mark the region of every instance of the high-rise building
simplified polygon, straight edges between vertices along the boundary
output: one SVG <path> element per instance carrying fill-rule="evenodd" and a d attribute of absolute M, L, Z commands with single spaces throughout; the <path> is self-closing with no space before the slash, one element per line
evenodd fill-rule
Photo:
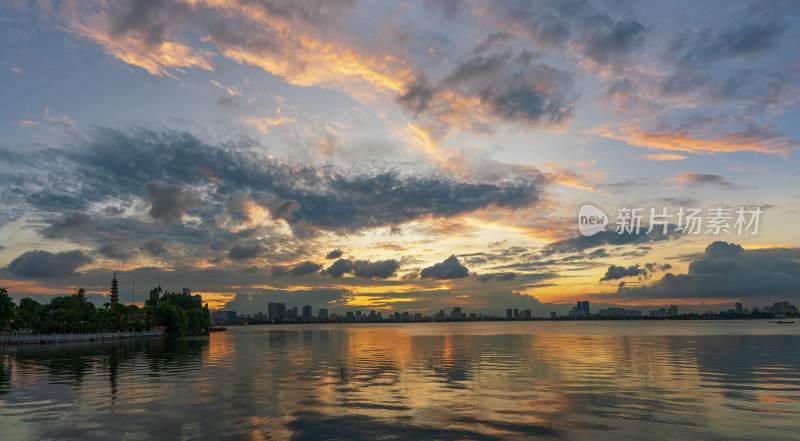
<path fill-rule="evenodd" d="M 523 319 L 526 320 L 530 320 L 532 317 L 532 310 L 528 309 L 527 309 L 523 311 Z"/>
<path fill-rule="evenodd" d="M 787 301 L 780 302 L 776 302 L 770 307 L 764 308 L 766 312 L 776 314 L 780 314 L 797 313 L 798 309 L 796 306 L 791 304 Z"/>
<path fill-rule="evenodd" d="M 225 311 L 220 310 L 216 310 L 211 312 L 210 317 L 212 324 L 216 325 L 220 325 L 225 324 Z"/>
<path fill-rule="evenodd" d="M 318 311 L 318 320 L 323 322 L 328 320 L 328 310 L 324 308 L 320 308 Z"/>
<path fill-rule="evenodd" d="M 110 297 L 110 301 L 113 305 L 119 302 L 119 293 L 118 282 L 116 278 L 116 272 L 114 272 L 114 274 L 113 278 L 111 282 Z"/>
<path fill-rule="evenodd" d="M 238 319 L 236 311 L 231 311 L 228 310 L 224 311 L 224 320 L 226 324 L 238 324 Z"/>
<path fill-rule="evenodd" d="M 736 302 L 735 305 L 735 313 L 738 314 L 743 314 L 743 307 L 742 303 L 738 302 Z"/>
<path fill-rule="evenodd" d="M 555 311 L 551 311 L 550 314 L 550 318 L 552 319 L 556 319 L 557 317 L 557 313 Z"/>
<path fill-rule="evenodd" d="M 312 307 L 311 305 L 307 305 L 302 307 L 302 317 L 304 321 L 311 321 L 313 317 L 313 312 Z"/>
<path fill-rule="evenodd" d="M 506 319 L 508 320 L 512 320 L 513 318 L 513 313 L 512 309 L 507 309 L 506 314 Z"/>
<path fill-rule="evenodd" d="M 676 305 L 670 305 L 668 309 L 668 315 L 673 317 L 678 315 L 678 306 Z"/>
<path fill-rule="evenodd" d="M 354 315 L 352 311 L 347 311 L 346 314 L 346 321 L 350 322 L 354 321 Z"/>
<path fill-rule="evenodd" d="M 585 301 L 577 301 L 576 306 L 576 312 L 577 312 L 579 316 L 589 316 L 591 312 L 590 311 L 590 303 L 591 302 L 583 300 Z"/>
<path fill-rule="evenodd" d="M 519 310 L 515 308 L 514 310 L 513 308 L 513 318 L 514 320 L 518 320 L 520 318 L 519 314 Z"/>
<path fill-rule="evenodd" d="M 270 302 L 269 301 L 267 311 L 268 316 L 268 320 L 275 322 L 281 322 L 285 319 L 286 311 L 286 307 L 284 303 Z"/>

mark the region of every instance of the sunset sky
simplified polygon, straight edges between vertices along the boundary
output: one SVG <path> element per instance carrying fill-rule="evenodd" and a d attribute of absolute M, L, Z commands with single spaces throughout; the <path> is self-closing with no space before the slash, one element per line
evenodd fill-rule
<path fill-rule="evenodd" d="M 800 161 L 797 150 L 800 137 L 800 3 L 793 1 L 714 2 L 605 0 L 525 1 L 324 1 L 304 0 L 2 1 L 0 18 L 0 282 L 15 298 L 56 296 L 82 286 L 94 295 L 106 295 L 113 271 L 118 271 L 123 301 L 129 302 L 135 270 L 135 301 L 141 302 L 158 277 L 167 289 L 193 288 L 216 309 L 224 306 L 248 313 L 265 310 L 267 300 L 344 310 L 433 311 L 461 306 L 468 312 L 502 313 L 507 308 L 532 308 L 537 316 L 566 311 L 575 300 L 645 309 L 673 304 L 700 311 L 800 299 Z M 682 233 L 616 234 L 613 225 L 620 207 L 650 211 L 724 207 L 736 209 L 762 209 L 758 233 Z M 584 203 L 599 207 L 612 219 L 606 231 L 585 238 L 578 231 L 577 212 Z"/>

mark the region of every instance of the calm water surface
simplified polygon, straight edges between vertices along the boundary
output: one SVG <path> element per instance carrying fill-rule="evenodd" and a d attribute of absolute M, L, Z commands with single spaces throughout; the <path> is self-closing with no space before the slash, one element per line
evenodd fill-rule
<path fill-rule="evenodd" d="M 240 327 L 205 338 L 169 342 L 156 340 L 0 349 L 0 440 L 146 440 L 150 439 L 347 440 L 697 440 L 800 440 L 800 325 L 777 325 L 764 322 L 672 322 L 546 322 L 374 325 L 301 325 Z"/>

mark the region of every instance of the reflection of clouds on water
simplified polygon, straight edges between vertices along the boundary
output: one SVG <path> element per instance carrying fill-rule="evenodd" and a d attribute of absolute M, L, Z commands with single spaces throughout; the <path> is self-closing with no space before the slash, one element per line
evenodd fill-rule
<path fill-rule="evenodd" d="M 679 335 L 655 335 L 663 332 L 637 330 L 636 326 L 598 332 L 589 327 L 536 324 L 475 323 L 471 324 L 390 325 L 262 326 L 236 328 L 204 338 L 177 341 L 145 340 L 104 344 L 23 348 L 2 353 L 0 423 L 16 428 L 17 439 L 106 439 L 122 433 L 137 439 L 216 439 L 235 438 L 315 440 L 432 439 L 627 439 L 720 438 L 732 438 L 758 433 L 760 439 L 782 439 L 793 429 L 800 392 L 800 337 L 767 335 L 692 335 L 683 328 Z"/>

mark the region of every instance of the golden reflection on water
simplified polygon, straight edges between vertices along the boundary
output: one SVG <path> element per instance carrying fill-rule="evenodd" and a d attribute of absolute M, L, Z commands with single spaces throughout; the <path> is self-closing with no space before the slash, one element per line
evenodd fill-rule
<path fill-rule="evenodd" d="M 159 340 L 3 350 L 0 380 L 0 424 L 7 439 L 107 439 L 122 433 L 132 439 L 233 439 L 276 440 L 471 439 L 484 440 L 541 438 L 602 440 L 641 439 L 787 439 L 797 436 L 800 407 L 800 338 L 795 328 L 777 330 L 766 323 L 720 324 L 677 323 L 665 324 L 499 323 L 376 325 L 301 325 L 240 327 L 208 337 L 169 342 Z"/>

